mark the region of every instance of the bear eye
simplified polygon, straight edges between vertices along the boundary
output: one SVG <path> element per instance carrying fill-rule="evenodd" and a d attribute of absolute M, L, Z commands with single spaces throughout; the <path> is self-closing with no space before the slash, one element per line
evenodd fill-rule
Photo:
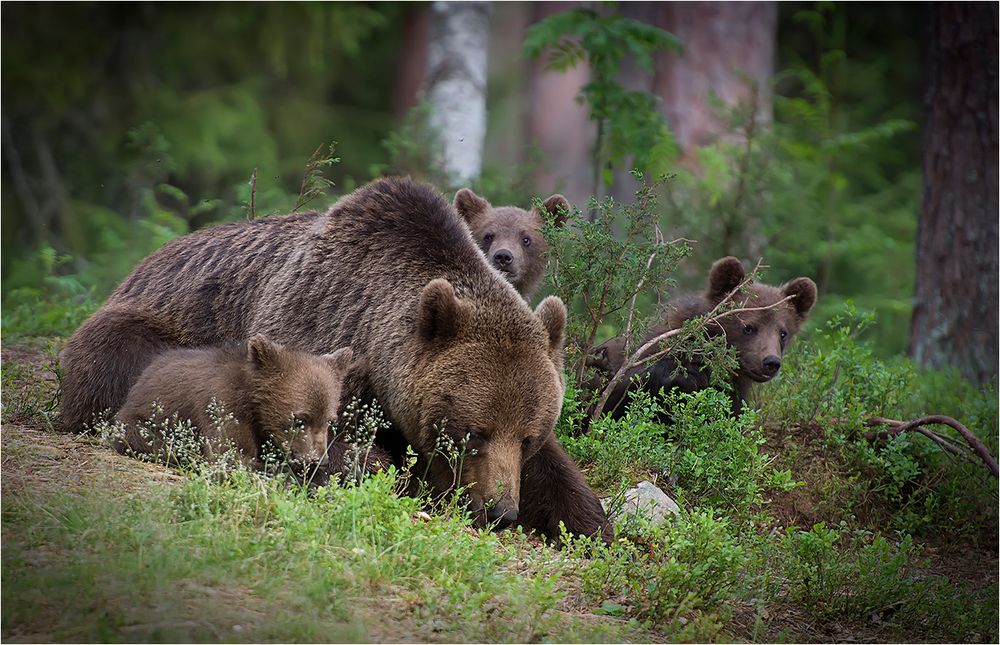
<path fill-rule="evenodd" d="M 787 338 L 788 334 L 786 330 L 782 329 L 779 333 L 781 340 L 785 340 Z"/>
<path fill-rule="evenodd" d="M 530 437 L 529 437 L 522 440 L 522 451 L 527 452 L 530 447 L 532 442 Z"/>
<path fill-rule="evenodd" d="M 756 329 L 753 324 L 748 324 L 744 326 L 743 330 L 746 335 L 752 335 L 756 330 Z"/>
<path fill-rule="evenodd" d="M 309 419 L 307 414 L 303 413 L 298 413 L 293 415 L 292 419 L 294 427 L 300 429 L 305 428 L 308 424 Z"/>
<path fill-rule="evenodd" d="M 522 238 L 522 243 L 525 247 L 529 247 L 531 244 L 531 238 L 528 236 L 526 236 Z"/>
<path fill-rule="evenodd" d="M 458 443 L 459 450 L 464 450 L 466 456 L 476 456 L 484 447 L 486 442 L 484 434 L 480 428 L 470 426 L 466 430 L 462 438 Z"/>
<path fill-rule="evenodd" d="M 493 240 L 495 235 L 491 233 L 487 233 L 489 234 L 484 235 L 483 239 L 486 244 L 490 244 Z"/>

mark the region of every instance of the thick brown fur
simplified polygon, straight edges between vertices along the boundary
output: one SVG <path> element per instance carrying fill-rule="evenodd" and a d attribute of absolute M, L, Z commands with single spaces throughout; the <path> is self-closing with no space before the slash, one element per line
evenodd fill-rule
<path fill-rule="evenodd" d="M 800 330 L 817 298 L 817 287 L 811 279 L 802 276 L 777 287 L 751 281 L 731 299 L 737 307 L 769 307 L 792 295 L 791 300 L 764 310 L 745 312 L 724 317 L 706 328 L 710 335 L 724 334 L 728 345 L 736 350 L 740 367 L 731 379 L 734 399 L 733 410 L 738 413 L 749 394 L 752 383 L 769 381 L 779 372 L 781 357 L 794 335 Z M 612 392 L 604 409 L 618 418 L 624 413 L 630 388 L 640 387 L 652 394 L 675 388 L 684 392 L 694 392 L 708 387 L 711 379 L 708 370 L 698 361 L 681 361 L 665 356 L 650 367 L 633 369 Z M 709 285 L 705 294 L 680 298 L 669 305 L 666 317 L 662 324 L 653 327 L 643 339 L 643 343 L 670 330 L 680 328 L 686 320 L 708 313 L 747 278 L 744 269 L 738 258 L 727 257 L 714 262 L 709 274 Z M 614 375 L 625 361 L 623 338 L 614 338 L 597 347 L 588 363 L 609 375 Z M 659 348 L 653 347 L 646 354 L 655 353 Z M 640 386 L 633 384 L 637 375 Z"/>
<path fill-rule="evenodd" d="M 459 214 L 467 221 L 474 238 L 492 266 L 503 273 L 525 299 L 530 300 L 537 291 L 544 273 L 548 246 L 541 232 L 544 221 L 541 213 L 534 206 L 529 210 L 511 206 L 494 207 L 485 199 L 475 194 L 471 189 L 463 188 L 455 196 L 454 205 Z M 562 195 L 556 194 L 546 199 L 542 206 L 553 217 L 555 226 L 562 226 L 570 209 L 569 203 Z"/>
<path fill-rule="evenodd" d="M 308 213 L 223 225 L 176 239 L 143 261 L 70 341 L 61 356 L 67 386 L 63 393 L 63 424 L 78 430 L 94 413 L 119 407 L 139 370 L 122 368 L 120 353 L 130 350 L 131 338 L 145 339 L 128 364 L 145 365 L 159 346 L 191 346 L 243 340 L 256 333 L 306 351 L 322 353 L 336 347 L 352 347 L 360 363 L 346 378 L 344 399 L 378 400 L 394 429 L 428 462 L 430 484 L 442 491 L 454 483 L 471 484 L 470 507 L 478 522 L 504 526 L 520 515 L 551 536 L 553 521 L 563 520 L 571 533 L 611 535 L 597 496 L 583 482 L 577 468 L 557 444 L 552 431 L 562 404 L 563 327 L 566 309 L 558 298 L 547 298 L 533 312 L 501 274 L 490 267 L 458 213 L 432 188 L 404 179 L 382 179 L 341 198 L 327 213 Z M 436 426 L 479 453 L 466 458 L 460 478 L 435 453 Z M 127 325 L 120 324 L 120 311 L 129 311 Z"/>
<path fill-rule="evenodd" d="M 163 439 L 158 426 L 152 436 L 142 436 L 139 425 L 151 419 L 161 422 L 173 418 L 190 421 L 203 441 L 203 455 L 211 460 L 234 447 L 236 457 L 247 467 L 260 469 L 260 450 L 267 440 L 282 449 L 290 462 L 305 464 L 322 464 L 326 462 L 327 432 L 338 411 L 343 381 L 351 362 L 352 350 L 344 348 L 322 356 L 289 350 L 257 334 L 244 346 L 168 350 L 156 357 L 138 378 L 116 418 L 126 426 L 125 438 L 115 446 L 122 452 L 153 454 L 163 452 Z M 210 414 L 208 410 L 213 400 L 223 411 Z"/>

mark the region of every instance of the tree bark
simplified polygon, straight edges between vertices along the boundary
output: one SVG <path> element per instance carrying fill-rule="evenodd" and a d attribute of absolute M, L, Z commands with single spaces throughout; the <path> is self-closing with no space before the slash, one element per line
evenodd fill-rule
<path fill-rule="evenodd" d="M 431 106 L 431 125 L 441 137 L 445 170 L 456 184 L 466 183 L 478 177 L 482 166 L 482 153 L 486 129 L 486 80 L 490 14 L 490 2 L 447 2 L 439 1 L 433 3 L 431 10 L 426 95 Z"/>
<path fill-rule="evenodd" d="M 982 382 L 998 374 L 998 75 L 997 71 L 998 12 L 996 3 L 935 3 L 931 10 L 926 105 L 927 115 L 924 137 L 924 193 L 917 238 L 915 297 L 911 331 L 910 354 L 916 362 L 928 368 L 957 367 L 965 377 Z"/>
<path fill-rule="evenodd" d="M 591 194 L 592 150 L 595 138 L 594 125 L 589 119 L 587 108 L 575 99 L 591 78 L 586 63 L 562 72 L 545 70 L 546 61 L 544 57 L 531 63 L 526 129 L 529 142 L 537 145 L 543 154 L 543 163 L 535 170 L 535 183 L 540 194 L 559 192 L 565 195 L 571 204 L 584 208 Z M 538 22 L 554 14 L 580 7 L 580 2 L 538 2 L 531 5 L 534 13 L 531 23 Z"/>
<path fill-rule="evenodd" d="M 757 114 L 759 122 L 770 123 L 773 112 L 769 82 L 774 70 L 777 24 L 777 7 L 775 2 L 665 2 L 660 5 L 655 25 L 672 33 L 680 39 L 684 47 L 683 53 L 664 52 L 659 55 L 654 89 L 662 101 L 662 109 L 681 149 L 686 152 L 697 146 L 708 143 L 725 128 L 709 105 L 709 96 L 712 91 L 727 105 L 749 100 L 752 95 L 747 81 L 755 82 L 759 85 Z"/>

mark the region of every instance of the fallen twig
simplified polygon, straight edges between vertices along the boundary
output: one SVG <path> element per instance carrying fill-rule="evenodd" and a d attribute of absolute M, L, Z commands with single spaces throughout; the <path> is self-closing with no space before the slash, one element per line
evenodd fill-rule
<path fill-rule="evenodd" d="M 865 421 L 870 428 L 884 425 L 889 426 L 889 430 L 865 433 L 865 437 L 870 440 L 875 440 L 882 434 L 896 436 L 908 431 L 915 431 L 929 438 L 948 452 L 955 454 L 964 454 L 951 439 L 922 427 L 928 424 L 937 424 L 949 426 L 958 432 L 968 444 L 972 451 L 976 453 L 994 478 L 1000 479 L 1000 470 L 989 450 L 970 430 L 952 417 L 941 415 L 929 415 L 905 422 L 881 417 L 871 417 Z"/>

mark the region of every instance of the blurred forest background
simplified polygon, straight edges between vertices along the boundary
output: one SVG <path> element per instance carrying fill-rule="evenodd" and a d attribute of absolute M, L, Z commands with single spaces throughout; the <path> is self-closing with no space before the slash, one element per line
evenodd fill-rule
<path fill-rule="evenodd" d="M 842 311 L 848 299 L 878 320 L 866 333 L 881 356 L 914 353 L 924 365 L 948 364 L 956 342 L 970 358 L 957 362 L 966 375 L 983 380 L 996 373 L 997 300 L 996 5 L 959 7 L 898 3 L 486 3 L 469 7 L 459 3 L 141 3 L 3 4 L 2 207 L 3 335 L 68 334 L 142 257 L 177 235 L 221 221 L 327 206 L 334 198 L 381 174 L 407 173 L 432 181 L 445 192 L 469 183 L 495 204 L 527 204 L 559 190 L 584 211 L 591 195 L 629 201 L 636 188 L 630 168 L 669 177 L 662 187 L 660 225 L 665 235 L 698 241 L 677 275 L 679 288 L 700 289 L 711 260 L 732 253 L 751 265 L 763 256 L 769 283 L 810 275 L 820 287 L 819 322 Z M 937 249 L 916 250 L 921 209 L 928 210 L 922 179 L 936 92 L 973 108 L 969 119 L 949 117 L 983 133 L 978 154 L 949 129 L 967 161 L 947 166 L 975 183 L 975 207 L 966 220 L 946 214 L 927 229 L 947 231 Z M 910 337 L 918 266 L 969 287 L 957 295 L 961 308 L 939 298 L 925 307 L 962 309 L 957 341 L 924 351 Z M 483 149 L 459 136 L 466 162 L 448 166 L 450 121 L 434 92 L 464 64 L 485 66 L 471 84 L 483 98 L 484 120 L 477 127 L 475 101 L 457 111 Z M 464 19 L 458 51 L 442 51 L 451 21 Z M 976 281 L 965 264 L 953 271 L 939 260 L 944 254 L 974 261 Z M 919 333 L 932 337 L 938 321 Z"/>

